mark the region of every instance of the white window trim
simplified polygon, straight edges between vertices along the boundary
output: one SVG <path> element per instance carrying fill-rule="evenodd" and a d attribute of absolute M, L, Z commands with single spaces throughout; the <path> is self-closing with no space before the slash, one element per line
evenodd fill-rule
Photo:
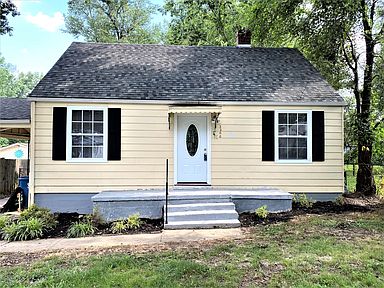
<path fill-rule="evenodd" d="M 66 162 L 77 163 L 103 163 L 107 162 L 107 156 L 108 148 L 107 150 L 108 137 L 108 133 L 107 129 L 108 125 L 107 120 L 108 122 L 108 111 L 107 107 L 87 106 L 68 106 L 67 109 L 66 142 Z M 72 129 L 72 110 L 103 110 L 103 158 L 72 158 L 72 137 L 71 133 Z"/>
<path fill-rule="evenodd" d="M 312 110 L 275 110 L 274 117 L 274 129 L 275 133 L 274 138 L 275 148 L 274 146 L 275 152 L 275 161 L 276 163 L 287 164 L 295 164 L 312 163 Z M 279 159 L 278 150 L 278 137 L 279 139 L 278 130 L 278 117 L 279 113 L 306 113 L 307 115 L 307 159 L 301 159 L 303 160 L 297 159 L 298 160 L 286 159 Z"/>

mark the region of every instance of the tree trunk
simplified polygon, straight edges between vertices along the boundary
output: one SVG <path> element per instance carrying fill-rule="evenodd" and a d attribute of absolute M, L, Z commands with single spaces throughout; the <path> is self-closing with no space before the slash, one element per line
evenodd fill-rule
<path fill-rule="evenodd" d="M 375 2 L 372 2 L 372 6 L 368 7 L 366 0 L 360 0 L 361 8 L 362 22 L 364 30 L 364 35 L 366 54 L 364 74 L 363 90 L 361 94 L 361 112 L 357 111 L 360 130 L 358 137 L 358 165 L 359 165 L 356 182 L 356 192 L 360 193 L 366 196 L 372 196 L 376 194 L 376 188 L 374 180 L 372 160 L 372 134 L 370 122 L 371 109 L 372 87 L 375 41 L 373 40 L 372 27 L 373 23 L 370 24 L 368 13 L 370 7 L 370 16 L 371 22 L 373 22 L 373 18 L 375 7 Z"/>
<path fill-rule="evenodd" d="M 358 168 L 356 186 L 356 191 L 366 196 L 372 196 L 376 194 L 376 188 L 374 180 L 372 161 L 372 145 L 368 146 L 363 146 L 359 144 L 358 147 L 359 150 L 358 155 Z"/>
<path fill-rule="evenodd" d="M 369 77 L 369 68 L 364 72 L 367 72 L 364 78 L 364 88 L 361 97 L 362 101 L 361 106 L 361 113 L 357 114 L 359 115 L 358 122 L 359 120 L 360 131 L 358 135 L 358 169 L 356 181 L 356 192 L 360 193 L 366 196 L 372 196 L 376 194 L 376 188 L 374 180 L 372 160 L 372 136 L 370 122 L 371 85 L 372 73 Z"/>

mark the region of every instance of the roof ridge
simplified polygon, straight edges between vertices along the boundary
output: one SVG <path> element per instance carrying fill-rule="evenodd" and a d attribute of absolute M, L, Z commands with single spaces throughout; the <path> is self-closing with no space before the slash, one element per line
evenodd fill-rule
<path fill-rule="evenodd" d="M 118 42 L 120 43 L 106 42 L 90 42 L 72 41 L 71 45 L 75 44 L 76 45 L 88 45 L 103 46 L 101 45 L 108 46 L 134 46 L 141 47 L 139 46 L 154 47 L 168 47 L 191 48 L 215 48 L 230 49 L 253 50 L 257 49 L 264 50 L 298 50 L 297 48 L 293 47 L 259 47 L 261 46 L 255 47 L 248 47 L 244 48 L 244 47 L 230 46 L 226 46 L 204 45 L 180 45 L 158 44 L 153 44 L 149 43 L 145 44 L 129 43 L 124 43 Z"/>

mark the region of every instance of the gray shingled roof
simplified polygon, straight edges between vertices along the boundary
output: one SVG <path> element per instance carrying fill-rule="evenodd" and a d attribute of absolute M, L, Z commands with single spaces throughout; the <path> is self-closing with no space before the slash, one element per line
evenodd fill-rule
<path fill-rule="evenodd" d="M 29 120 L 30 118 L 30 101 L 26 98 L 6 98 L 0 97 L 0 120 Z"/>
<path fill-rule="evenodd" d="M 234 47 L 139 45 L 82 43 L 74 42 L 31 93 L 30 97 L 69 98 L 152 100 L 163 100 L 184 102 L 199 101 L 240 101 L 299 102 L 324 102 L 343 103 L 342 99 L 311 64 L 306 60 L 298 50 L 286 48 L 240 48 Z"/>

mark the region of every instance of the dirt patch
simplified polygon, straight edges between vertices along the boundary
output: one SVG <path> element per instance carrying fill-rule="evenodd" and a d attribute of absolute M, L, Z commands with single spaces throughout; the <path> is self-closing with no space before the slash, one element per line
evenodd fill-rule
<path fill-rule="evenodd" d="M 327 214 L 340 214 L 354 212 L 361 212 L 359 213 L 369 212 L 378 208 L 376 206 L 368 205 L 357 205 L 347 204 L 339 205 L 334 202 L 329 201 L 327 202 L 318 202 L 314 203 L 312 207 L 308 208 L 302 207 L 294 203 L 291 211 L 279 213 L 271 213 L 264 219 L 259 218 L 255 213 L 242 213 L 239 218 L 241 223 L 242 227 L 248 227 L 253 226 L 259 224 L 264 225 L 273 224 L 281 222 L 285 222 L 289 221 L 298 216 L 312 214 L 322 215 Z"/>
<path fill-rule="evenodd" d="M 273 263 L 271 263 L 267 261 L 261 261 L 259 265 L 260 265 L 258 270 L 252 269 L 247 269 L 247 271 L 243 277 L 240 287 L 248 287 L 257 283 L 257 287 L 267 287 L 269 283 L 270 280 L 275 273 L 279 273 L 284 270 L 284 266 L 280 263 L 279 262 Z"/>
<path fill-rule="evenodd" d="M 67 231 L 72 223 L 80 221 L 83 216 L 76 213 L 60 213 L 56 214 L 58 223 L 54 230 L 50 231 L 46 238 L 66 237 Z M 141 219 L 142 225 L 138 228 L 133 230 L 129 230 L 122 234 L 128 234 L 151 233 L 159 233 L 163 228 L 163 221 L 160 219 L 152 220 L 154 219 Z M 98 224 L 94 236 L 99 235 L 104 235 L 113 234 L 111 227 L 112 223 L 107 223 L 103 224 Z"/>
<path fill-rule="evenodd" d="M 210 249 L 216 245 L 226 244 L 231 241 L 235 243 L 240 243 L 242 240 L 202 240 L 204 241 L 185 242 L 181 243 L 177 242 L 172 242 L 153 245 L 134 245 L 120 246 L 105 248 L 88 248 L 62 251 L 60 250 L 47 252 L 47 251 L 32 253 L 0 253 L 0 267 L 29 266 L 38 261 L 45 260 L 56 257 L 60 257 L 63 266 L 74 259 L 80 259 L 86 257 L 93 256 L 114 255 L 112 254 L 123 255 L 134 255 L 138 256 L 150 253 L 154 253 L 171 251 L 176 252 L 201 253 Z"/>
<path fill-rule="evenodd" d="M 26 254 L 20 253 L 1 253 L 0 256 L 0 267 L 9 267 L 21 265 L 29 265 L 34 262 L 44 258 L 47 257 L 46 252 L 45 255 L 38 253 L 30 253 Z"/>
<path fill-rule="evenodd" d="M 356 194 L 351 194 L 346 194 L 343 198 L 343 204 L 358 206 L 369 207 L 374 207 L 384 204 L 384 200 L 383 198 L 375 197 L 362 197 Z"/>

